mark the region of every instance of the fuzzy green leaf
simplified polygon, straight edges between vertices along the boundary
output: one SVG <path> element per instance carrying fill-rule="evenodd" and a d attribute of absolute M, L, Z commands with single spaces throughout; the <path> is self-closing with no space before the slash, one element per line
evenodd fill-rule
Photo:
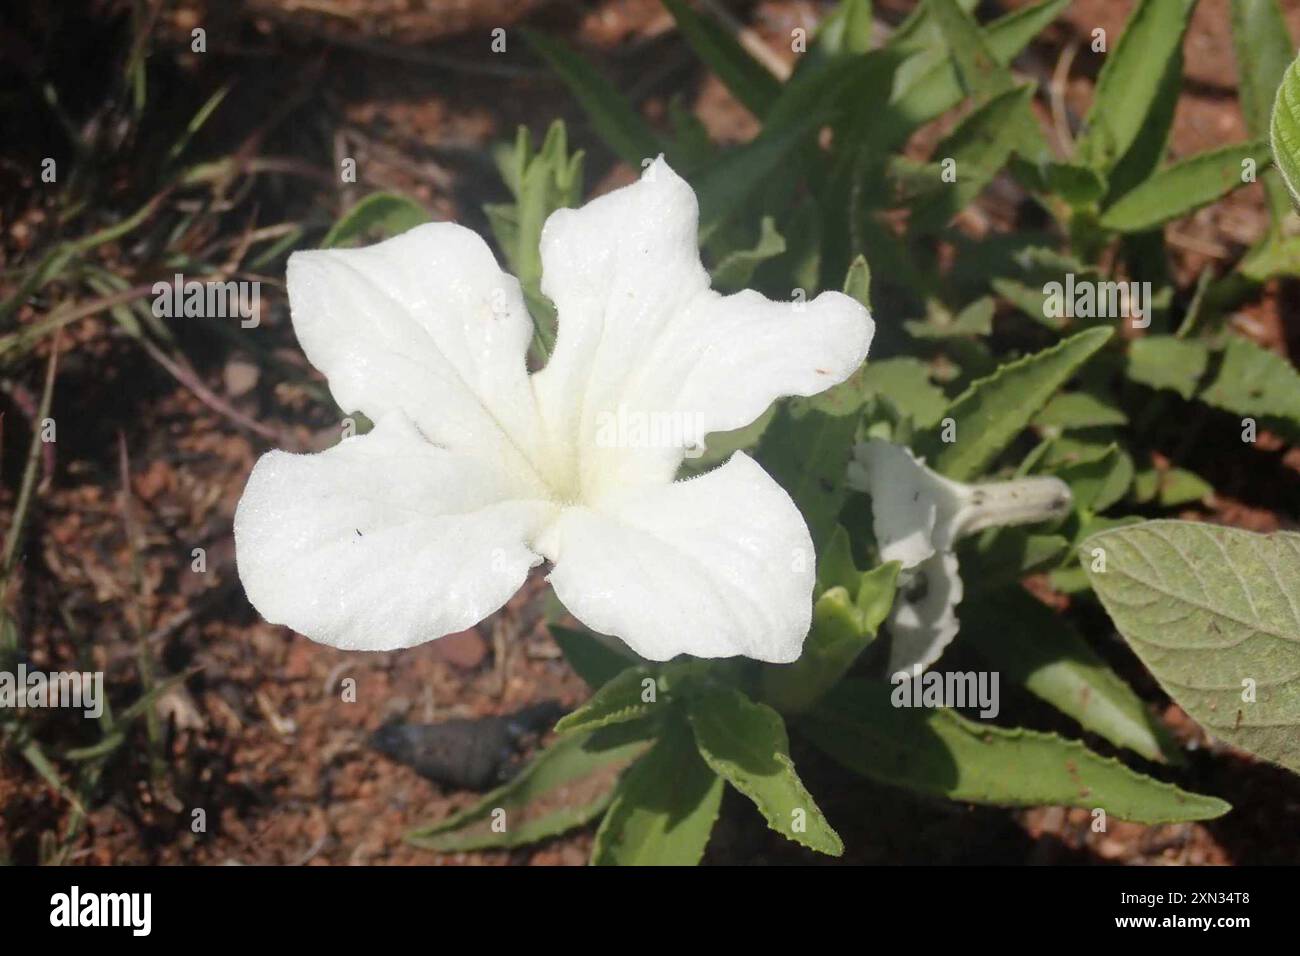
<path fill-rule="evenodd" d="M 1300 534 L 1280 532 L 1267 536 L 1230 528 L 1190 522 L 1154 521 L 1099 533 L 1083 543 L 1079 552 L 1092 584 L 1122 635 L 1171 697 L 1212 734 L 1300 773 L 1300 544 Z"/>

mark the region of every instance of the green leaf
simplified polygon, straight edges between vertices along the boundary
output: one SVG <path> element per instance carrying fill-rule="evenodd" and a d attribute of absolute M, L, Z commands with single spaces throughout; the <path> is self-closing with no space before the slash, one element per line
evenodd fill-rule
<path fill-rule="evenodd" d="M 643 663 L 639 658 L 632 656 L 629 650 L 625 655 L 604 642 L 597 635 L 555 624 L 549 624 L 548 629 L 570 665 L 589 687 L 598 688 L 606 684 L 626 669 Z"/>
<path fill-rule="evenodd" d="M 932 300 L 929 304 L 929 316 L 926 321 L 906 320 L 903 324 L 908 333 L 915 338 L 933 340 L 982 337 L 991 333 L 995 304 L 991 297 L 984 296 L 970 304 L 954 317 L 946 309 Z"/>
<path fill-rule="evenodd" d="M 982 30 L 971 15 L 953 0 L 925 0 L 931 15 L 938 25 L 950 55 L 957 65 L 958 78 L 968 95 L 984 98 L 998 95 L 1011 85 L 1012 80 L 1004 65 L 998 61 Z"/>
<path fill-rule="evenodd" d="M 806 847 L 831 856 L 842 856 L 844 846 L 799 778 L 790 759 L 785 721 L 774 709 L 753 701 L 734 688 L 720 687 L 690 702 L 689 718 L 699 752 L 710 768 L 753 802 L 773 830 Z"/>
<path fill-rule="evenodd" d="M 1275 162 L 1294 200 L 1300 197 L 1300 58 L 1296 59 L 1286 71 L 1278 90 L 1273 108 L 1270 132 L 1272 149 Z"/>
<path fill-rule="evenodd" d="M 899 412 L 908 416 L 917 427 L 924 428 L 931 426 L 941 418 L 948 405 L 945 393 L 930 381 L 928 365 L 910 356 L 868 362 L 862 374 L 861 383 L 864 393 L 884 401 Z"/>
<path fill-rule="evenodd" d="M 1294 50 L 1286 23 L 1275 0 L 1232 0 L 1230 11 L 1238 76 L 1238 94 L 1248 133 L 1253 137 L 1268 137 L 1272 107 L 1287 68 L 1294 54 Z M 1276 170 L 1269 170 L 1263 175 L 1275 229 L 1292 208 L 1285 186 Z"/>
<path fill-rule="evenodd" d="M 1220 367 L 1212 382 L 1198 397 L 1208 404 L 1240 415 L 1263 417 L 1293 438 L 1300 436 L 1300 375 L 1284 357 L 1242 338 L 1233 337 L 1228 340 Z"/>
<path fill-rule="evenodd" d="M 1300 581 L 1300 533 L 1280 532 L 1267 536 L 1225 527 L 1178 521 L 1151 521 L 1094 535 L 1079 548 L 1093 587 L 1122 635 L 1170 696 L 1211 734 L 1300 773 L 1300 610 L 1296 584 Z M 1104 572 L 1096 553 L 1099 548 L 1104 556 Z"/>
<path fill-rule="evenodd" d="M 423 207 L 412 199 L 394 193 L 376 192 L 366 196 L 336 221 L 321 242 L 321 248 L 333 248 L 347 245 L 355 241 L 366 239 L 373 240 L 392 237 L 429 221 L 430 217 Z"/>
<path fill-rule="evenodd" d="M 905 64 L 905 69 L 900 69 L 890 99 L 890 107 L 899 117 L 902 138 L 914 128 L 934 119 L 958 104 L 964 95 L 956 64 L 946 51 L 935 49 L 932 54 L 914 57 L 915 67 Z M 1006 67 L 1068 4 L 1070 0 L 1044 0 L 1038 4 L 1017 10 L 989 23 L 984 29 L 987 45 L 997 63 Z M 898 48 L 907 49 L 906 35 L 901 28 L 889 42 Z M 919 10 L 929 12 L 928 4 Z"/>
<path fill-rule="evenodd" d="M 444 852 L 522 846 L 582 825 L 598 816 L 609 804 L 618 773 L 650 745 L 624 728 L 613 728 L 609 731 L 563 737 L 545 750 L 509 783 L 492 791 L 470 807 L 437 824 L 412 831 L 405 838 L 415 845 Z M 494 819 L 504 823 L 504 831 L 493 830 L 494 811 L 504 811 L 504 819 L 499 812 Z"/>
<path fill-rule="evenodd" d="M 799 659 L 793 663 L 768 665 L 763 670 L 763 696 L 782 712 L 797 713 L 807 710 L 846 673 L 863 650 L 870 645 L 893 604 L 900 564 L 890 562 L 864 574 L 853 569 L 850 555 L 848 569 L 839 564 L 836 575 L 849 583 L 832 585 L 820 595 L 814 605 L 812 625 Z M 848 539 L 842 528 L 838 528 L 831 544 L 847 545 Z"/>
<path fill-rule="evenodd" d="M 1035 427 L 1068 430 L 1127 424 L 1128 419 L 1124 412 L 1110 400 L 1086 391 L 1077 391 L 1055 395 L 1033 420 Z"/>
<path fill-rule="evenodd" d="M 1138 503 L 1154 503 L 1162 507 L 1173 507 L 1203 500 L 1214 491 L 1213 486 L 1195 473 L 1179 468 L 1158 469 L 1153 467 L 1139 472 L 1135 479 L 1132 497 Z"/>
<path fill-rule="evenodd" d="M 1208 364 L 1210 352 L 1207 346 L 1201 342 L 1156 335 L 1137 339 L 1130 344 L 1127 357 L 1126 375 L 1132 380 L 1155 389 L 1168 389 L 1176 392 L 1185 399 L 1191 399 Z"/>
<path fill-rule="evenodd" d="M 1079 156 L 1089 165 L 1102 170 L 1110 169 L 1128 152 L 1149 120 L 1149 115 L 1158 97 L 1166 64 L 1178 56 L 1195 0 L 1139 0 L 1138 6 L 1130 16 L 1119 40 L 1107 54 L 1098 79 L 1091 108 L 1086 118 L 1086 132 L 1077 145 Z"/>
<path fill-rule="evenodd" d="M 660 704 L 659 696 L 666 693 L 666 687 L 660 686 L 659 676 L 644 667 L 631 667 L 623 670 L 598 689 L 588 701 L 559 720 L 555 727 L 556 732 L 563 734 L 592 731 L 607 726 L 638 720 L 653 713 Z M 655 700 L 645 700 L 644 684 L 647 680 L 655 682 Z"/>
<path fill-rule="evenodd" d="M 873 13 L 871 0 L 843 0 L 819 25 L 815 41 L 814 52 L 824 58 L 858 55 L 869 51 L 873 29 Z"/>
<path fill-rule="evenodd" d="M 962 636 L 1009 679 L 1115 745 L 1125 747 L 1150 760 L 1161 762 L 1178 753 L 1172 738 L 1128 685 L 1112 671 L 1068 622 L 1022 589 L 1014 588 L 978 598 L 962 606 Z"/>
<path fill-rule="evenodd" d="M 851 381 L 832 389 L 846 400 L 846 409 L 833 409 L 828 405 L 836 396 L 824 396 L 818 405 L 807 399 L 791 399 L 781 406 L 759 442 L 758 458 L 769 473 L 791 496 L 807 523 L 817 553 L 834 528 L 845 497 L 845 473 L 861 414 L 863 396 L 844 389 Z"/>
<path fill-rule="evenodd" d="M 965 719 L 949 709 L 897 707 L 891 703 L 891 685 L 848 678 L 831 691 L 816 711 L 799 721 L 799 729 L 824 751 L 852 771 L 888 784 L 959 801 L 1009 806 L 1052 805 L 1104 809 L 1109 816 L 1141 823 L 1163 823 L 1217 818 L 1231 807 L 1217 798 L 1190 793 L 1134 771 L 1113 759 L 1099 756 L 1079 742 L 1028 729 L 1009 729 Z"/>
<path fill-rule="evenodd" d="M 852 262 L 847 272 L 843 288 L 843 292 L 853 298 L 869 310 L 871 309 L 870 291 L 871 287 L 871 270 L 864 256 L 859 255 Z"/>
<path fill-rule="evenodd" d="M 1001 169 L 1024 135 L 1025 124 L 1033 120 L 1028 107 L 1033 95 L 1033 87 L 1028 85 L 1006 90 L 963 119 L 950 135 L 936 147 L 933 155 L 945 162 L 953 161 L 956 180 L 925 196 L 914 208 L 910 222 L 911 229 L 923 234 L 941 226 L 972 202 Z"/>
<path fill-rule="evenodd" d="M 510 270 L 519 280 L 535 324 L 540 358 L 547 357 L 553 347 L 556 331 L 556 315 L 553 307 L 541 292 L 540 236 L 545 221 L 556 209 L 577 206 L 582 196 L 582 151 L 568 154 L 565 124 L 557 120 L 550 127 L 541 149 L 534 156 L 527 127 L 520 126 L 514 146 L 498 153 L 498 167 L 515 196 L 515 204 L 489 204 L 484 207 L 497 242 L 504 252 Z"/>
<path fill-rule="evenodd" d="M 769 176 L 778 171 L 791 153 L 806 141 L 809 135 L 823 119 L 821 112 L 812 112 L 789 124 L 774 126 L 770 124 L 753 140 L 728 152 L 712 164 L 695 185 L 700 207 L 699 241 L 703 244 L 711 238 L 715 231 L 742 207 L 747 199 Z"/>
<path fill-rule="evenodd" d="M 1268 143 L 1263 140 L 1252 141 L 1202 153 L 1161 170 L 1121 197 L 1102 213 L 1100 223 L 1103 228 L 1124 232 L 1139 232 L 1188 214 L 1243 185 L 1243 162 L 1250 160 L 1262 167 L 1270 162 Z"/>
<path fill-rule="evenodd" d="M 1111 444 L 1101 455 L 1074 462 L 1055 469 L 1055 474 L 1071 486 L 1076 510 L 1095 514 L 1104 511 L 1124 497 L 1132 483 L 1135 469 L 1131 457 L 1116 444 Z"/>
<path fill-rule="evenodd" d="M 623 99 L 613 86 L 586 61 L 560 42 L 536 31 L 524 28 L 523 33 L 528 43 L 562 79 L 587 114 L 597 134 L 616 155 L 639 171 L 644 159 L 656 157 L 663 149 L 659 138 L 632 106 Z"/>
<path fill-rule="evenodd" d="M 781 88 L 779 80 L 745 50 L 728 30 L 709 17 L 698 14 L 683 0 L 663 0 L 684 38 L 701 61 L 713 71 L 734 97 L 760 119 L 778 98 Z"/>
<path fill-rule="evenodd" d="M 942 429 L 935 428 L 920 436 L 918 451 L 926 457 L 931 467 L 952 478 L 968 481 L 980 475 L 999 453 L 1004 450 L 1062 385 L 1109 340 L 1113 331 L 1107 327 L 1086 330 L 1047 349 L 1002 366 L 993 375 L 975 382 L 951 403 L 945 414 L 956 422 L 956 440 L 950 443 L 941 441 Z"/>
<path fill-rule="evenodd" d="M 1019 528 L 1003 528 L 988 530 L 983 534 L 959 543 L 958 550 L 961 567 L 968 570 L 963 576 L 967 597 L 1015 585 L 1027 574 L 1040 570 L 1055 562 L 1068 551 L 1070 542 L 1059 534 L 1034 534 Z"/>
<path fill-rule="evenodd" d="M 595 838 L 591 862 L 596 865 L 695 865 L 700 861 L 719 811 L 724 781 L 700 758 L 692 733 L 684 721 L 673 721 L 653 748 L 624 774 Z"/>
<path fill-rule="evenodd" d="M 760 234 L 754 246 L 748 249 L 740 249 L 733 251 L 720 260 L 711 272 L 714 288 L 723 291 L 737 291 L 748 287 L 756 269 L 760 264 L 786 252 L 786 242 L 776 228 L 771 216 L 763 216 L 760 226 Z"/>

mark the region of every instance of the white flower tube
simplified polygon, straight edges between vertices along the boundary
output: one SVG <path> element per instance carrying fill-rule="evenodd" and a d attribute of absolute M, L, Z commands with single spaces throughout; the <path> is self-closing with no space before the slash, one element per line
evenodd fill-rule
<path fill-rule="evenodd" d="M 847 485 L 871 495 L 874 530 L 882 561 L 899 561 L 904 569 L 899 590 L 888 623 L 892 639 L 889 673 L 932 665 L 959 631 L 955 609 L 964 594 L 954 547 L 959 538 L 992 527 L 1034 523 L 1064 516 L 1073 504 L 1070 488 L 1055 477 L 1033 477 L 974 485 L 953 481 L 929 469 L 907 448 L 877 438 L 857 446 L 847 474 Z"/>

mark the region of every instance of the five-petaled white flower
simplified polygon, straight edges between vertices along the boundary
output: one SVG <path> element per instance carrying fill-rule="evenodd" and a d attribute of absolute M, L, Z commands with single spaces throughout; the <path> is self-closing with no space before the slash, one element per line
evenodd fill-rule
<path fill-rule="evenodd" d="M 964 590 L 954 549 L 959 538 L 988 528 L 1040 522 L 1068 514 L 1073 500 L 1069 486 L 1056 477 L 1032 477 L 974 485 L 954 481 L 934 472 L 905 447 L 877 438 L 856 446 L 854 459 L 848 466 L 847 485 L 872 497 L 873 527 L 882 562 L 901 562 L 900 588 L 887 621 L 892 638 L 888 673 L 920 671 L 935 663 L 961 627 L 954 608 L 962 601 Z"/>
<path fill-rule="evenodd" d="M 635 184 L 549 217 L 542 234 L 543 290 L 559 310 L 559 331 L 546 368 L 530 375 L 524 359 L 533 328 L 517 280 L 503 273 L 480 237 L 453 223 L 428 224 L 369 248 L 296 253 L 287 266 L 293 327 L 310 362 L 323 372 L 340 407 L 371 417 L 375 429 L 313 456 L 270 451 L 254 467 L 234 518 L 239 573 L 252 604 L 269 620 L 336 647 L 363 650 L 399 649 L 465 629 L 499 609 L 544 558 L 554 564 L 548 578 L 565 607 L 592 630 L 620 638 L 645 658 L 746 656 L 775 663 L 796 660 L 810 623 L 814 560 L 807 525 L 786 492 L 743 452 L 703 476 L 675 482 L 685 443 L 597 442 L 595 431 L 611 414 L 678 415 L 714 434 L 752 423 L 778 396 L 816 394 L 846 379 L 864 360 L 875 328 L 866 308 L 843 294 L 828 292 L 807 303 L 775 303 L 750 290 L 726 297 L 712 291 L 698 255 L 696 196 L 689 186 L 659 158 Z"/>

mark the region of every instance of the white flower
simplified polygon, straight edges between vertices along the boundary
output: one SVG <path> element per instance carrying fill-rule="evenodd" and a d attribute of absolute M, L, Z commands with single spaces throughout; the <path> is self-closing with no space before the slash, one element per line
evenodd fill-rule
<path fill-rule="evenodd" d="M 698 479 L 673 481 L 692 436 L 746 426 L 781 395 L 814 395 L 846 379 L 864 360 L 875 328 L 867 310 L 846 295 L 828 292 L 807 303 L 774 303 L 751 291 L 724 297 L 712 291 L 697 251 L 698 206 L 692 189 L 660 159 L 635 184 L 549 218 L 542 233 L 543 290 L 559 310 L 558 340 L 546 368 L 530 376 L 524 360 L 533 329 L 517 280 L 503 273 L 480 237 L 453 223 L 428 224 L 370 248 L 296 253 L 287 268 L 293 326 L 309 360 L 324 373 L 340 407 L 366 413 L 376 427 L 317 455 L 268 452 L 254 467 L 235 517 L 238 569 L 250 600 L 266 619 L 342 649 L 378 650 L 407 647 L 467 628 L 499 609 L 544 558 L 554 565 L 548 578 L 568 610 L 596 632 L 618 636 L 644 658 L 747 656 L 777 663 L 797 659 L 810 623 L 814 560 L 807 526 L 786 492 L 743 452 Z M 692 427 L 652 431 L 669 441 L 596 441 L 596 432 L 610 415 L 689 421 Z"/>
<path fill-rule="evenodd" d="M 957 482 L 933 472 L 907 448 L 879 439 L 856 446 L 854 459 L 848 467 L 847 485 L 871 495 L 874 532 L 882 561 L 899 561 L 902 566 L 901 585 L 888 621 L 892 642 L 888 669 L 890 674 L 933 665 L 960 629 L 955 609 L 964 595 L 954 548 L 960 537 L 991 527 L 1041 522 L 1068 513 L 1073 499 L 1068 485 L 1055 477 L 1036 477 L 976 485 Z"/>

